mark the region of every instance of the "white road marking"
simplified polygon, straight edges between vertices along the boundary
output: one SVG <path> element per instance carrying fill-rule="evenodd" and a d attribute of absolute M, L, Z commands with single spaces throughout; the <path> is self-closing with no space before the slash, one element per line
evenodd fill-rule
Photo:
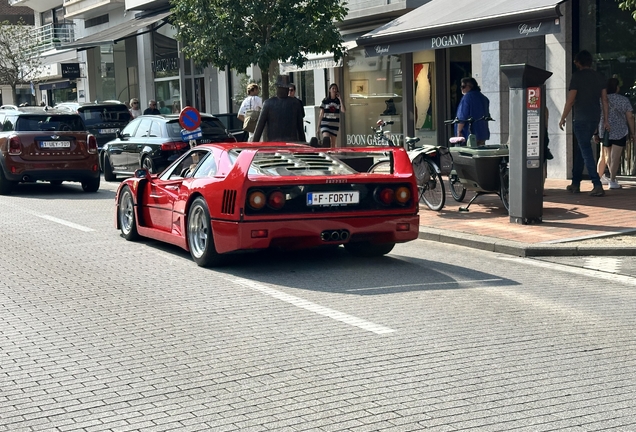
<path fill-rule="evenodd" d="M 617 258 L 613 257 L 587 257 L 583 266 L 585 268 L 602 271 L 610 273 L 618 273 L 621 268 L 621 260 Z"/>
<path fill-rule="evenodd" d="M 499 282 L 505 280 L 500 278 L 492 278 L 494 279 L 472 280 L 463 280 L 440 282 L 421 283 L 413 284 L 407 284 L 386 286 L 374 287 L 361 288 L 345 290 L 348 292 L 365 291 L 388 289 L 395 289 L 412 287 L 425 286 L 451 285 L 456 284 L 484 283 L 493 282 Z"/>
<path fill-rule="evenodd" d="M 51 216 L 44 214 L 37 213 L 28 211 L 28 213 L 34 216 L 54 222 L 63 225 L 85 232 L 93 232 L 94 230 L 90 228 L 61 219 Z"/>
<path fill-rule="evenodd" d="M 276 290 L 254 281 L 241 278 L 227 278 L 228 281 L 260 292 L 303 309 L 344 323 L 377 334 L 385 334 L 395 332 L 393 329 L 367 321 L 327 307 L 322 306 L 304 299 Z"/>
<path fill-rule="evenodd" d="M 577 267 L 543 261 L 521 257 L 499 256 L 498 258 L 502 260 L 532 265 L 538 267 L 556 270 L 583 276 L 606 280 L 636 286 L 636 278 L 629 276 L 609 273 Z"/>

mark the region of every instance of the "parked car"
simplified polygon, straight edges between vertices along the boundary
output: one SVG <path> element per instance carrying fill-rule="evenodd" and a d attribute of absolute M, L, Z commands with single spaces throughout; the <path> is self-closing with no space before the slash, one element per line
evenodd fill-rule
<path fill-rule="evenodd" d="M 117 101 L 103 101 L 105 102 L 86 103 L 66 102 L 55 105 L 55 109 L 66 109 L 78 113 L 82 118 L 88 131 L 96 137 L 99 151 L 101 152 L 104 144 L 116 138 L 116 133 L 127 125 L 132 117 L 128 108 L 124 104 Z"/>
<path fill-rule="evenodd" d="M 142 168 L 119 185 L 116 198 L 116 225 L 126 240 L 133 240 L 141 236 L 171 243 L 190 251 L 195 262 L 202 267 L 220 265 L 226 253 L 274 247 L 293 249 L 343 245 L 351 254 L 363 256 L 379 256 L 390 252 L 396 243 L 417 239 L 419 227 L 417 184 L 408 154 L 401 148 L 316 149 L 303 144 L 260 143 L 233 143 L 200 145 L 189 150 L 157 177 Z M 381 157 L 390 152 L 394 170 L 383 173 L 358 172 L 346 163 L 348 158 Z"/>
<path fill-rule="evenodd" d="M 80 182 L 85 191 L 94 192 L 99 189 L 100 181 L 99 163 L 96 137 L 88 132 L 81 117 L 75 113 L 47 108 L 30 107 L 23 108 L 0 110 L 0 194 L 9 194 L 15 185 L 20 182 L 48 181 L 53 184 L 60 184 L 64 181 Z"/>
<path fill-rule="evenodd" d="M 190 148 L 190 143 L 183 141 L 181 134 L 182 129 L 179 123 L 179 115 L 143 115 L 131 121 L 119 134 L 117 138 L 109 142 L 103 147 L 101 164 L 106 182 L 115 180 L 117 175 L 131 176 L 138 168 L 145 168 L 152 174 L 159 173 Z M 203 136 L 196 140 L 196 144 L 220 142 L 236 142 L 236 140 L 219 120 L 211 115 L 201 114 L 201 127 Z"/>
<path fill-rule="evenodd" d="M 243 122 L 238 119 L 236 113 L 227 113 L 223 114 L 212 114 L 216 117 L 223 123 L 230 133 L 235 137 L 238 142 L 246 142 L 248 139 L 249 133 L 243 129 Z"/>

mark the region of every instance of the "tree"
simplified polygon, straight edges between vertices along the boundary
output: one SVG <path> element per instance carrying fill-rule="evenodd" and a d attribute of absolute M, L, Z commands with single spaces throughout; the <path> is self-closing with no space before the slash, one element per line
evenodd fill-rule
<path fill-rule="evenodd" d="M 19 84 L 30 84 L 37 76 L 41 68 L 41 61 L 39 53 L 37 49 L 38 40 L 32 34 L 32 27 L 25 24 L 21 19 L 17 24 L 13 24 L 8 21 L 0 22 L 0 84 L 12 86 L 13 100 L 17 100 L 16 95 L 16 89 Z"/>
<path fill-rule="evenodd" d="M 338 0 L 171 0 L 173 14 L 172 23 L 177 29 L 177 38 L 183 43 L 185 56 L 200 64 L 212 64 L 220 69 L 228 67 L 244 72 L 252 63 L 260 67 L 264 83 L 269 83 L 270 68 L 274 68 L 279 61 L 288 61 L 300 67 L 307 61 L 306 54 L 313 53 L 333 52 L 336 62 L 343 56 L 342 39 L 335 23 L 343 20 L 347 12 L 344 1 Z M 269 88 L 265 84 L 262 89 L 264 99 L 269 98 Z"/>
<path fill-rule="evenodd" d="M 636 0 L 617 0 L 619 4 L 620 9 L 630 11 L 631 9 L 632 13 L 632 17 L 636 20 Z"/>

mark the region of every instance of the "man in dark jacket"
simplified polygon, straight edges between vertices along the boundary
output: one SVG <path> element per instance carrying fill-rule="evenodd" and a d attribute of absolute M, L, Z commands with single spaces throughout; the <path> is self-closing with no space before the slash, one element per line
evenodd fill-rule
<path fill-rule="evenodd" d="M 303 124 L 304 111 L 300 103 L 294 98 L 288 97 L 289 89 L 289 77 L 285 75 L 280 75 L 276 84 L 277 90 L 277 96 L 265 101 L 256 126 L 253 139 L 254 143 L 260 140 L 266 126 L 267 128 L 267 141 L 294 142 L 306 142 L 305 134 Z"/>
<path fill-rule="evenodd" d="M 149 106 L 148 108 L 144 110 L 143 114 L 146 115 L 157 115 L 161 114 L 161 113 L 157 107 L 157 103 L 154 99 L 149 101 Z"/>

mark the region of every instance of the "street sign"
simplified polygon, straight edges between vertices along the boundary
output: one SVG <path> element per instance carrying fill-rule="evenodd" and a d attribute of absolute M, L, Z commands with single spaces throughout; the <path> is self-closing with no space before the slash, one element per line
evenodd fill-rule
<path fill-rule="evenodd" d="M 182 140 L 188 142 L 186 141 L 194 140 L 203 136 L 202 131 L 200 127 L 198 127 L 195 129 L 190 131 L 186 130 L 182 130 L 181 133 Z"/>
<path fill-rule="evenodd" d="M 185 129 L 189 131 L 193 131 L 199 127 L 201 122 L 200 114 L 196 108 L 190 106 L 186 106 L 181 110 L 179 118 L 179 122 L 181 126 Z"/>

